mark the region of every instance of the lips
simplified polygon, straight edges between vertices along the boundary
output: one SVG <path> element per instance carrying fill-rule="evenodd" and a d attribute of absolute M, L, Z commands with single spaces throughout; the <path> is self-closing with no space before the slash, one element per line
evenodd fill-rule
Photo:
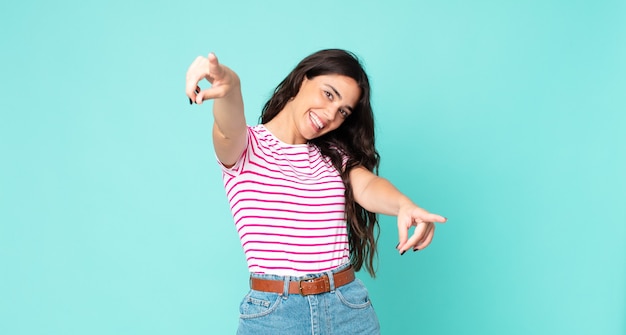
<path fill-rule="evenodd" d="M 315 126 L 320 130 L 325 126 L 324 124 L 319 117 L 312 112 L 309 112 L 310 119 Z"/>

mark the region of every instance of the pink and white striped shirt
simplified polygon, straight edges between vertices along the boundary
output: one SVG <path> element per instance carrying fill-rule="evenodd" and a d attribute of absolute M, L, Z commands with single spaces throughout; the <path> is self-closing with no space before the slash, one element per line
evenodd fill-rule
<path fill-rule="evenodd" d="M 345 213 L 345 188 L 339 173 L 315 146 L 306 144 L 296 145 L 287 144 L 279 140 L 262 125 L 248 127 L 247 148 L 236 164 L 229 169 L 222 166 L 224 185 L 234 220 L 247 261 L 250 272 L 294 276 L 327 271 L 349 262 L 349 249 Z"/>

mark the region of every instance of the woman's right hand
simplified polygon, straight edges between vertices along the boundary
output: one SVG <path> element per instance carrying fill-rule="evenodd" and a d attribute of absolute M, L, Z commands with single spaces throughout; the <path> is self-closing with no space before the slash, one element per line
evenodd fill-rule
<path fill-rule="evenodd" d="M 236 73 L 229 68 L 219 63 L 215 54 L 211 53 L 206 57 L 199 56 L 195 59 L 188 69 L 186 76 L 186 95 L 190 98 L 190 103 L 194 102 L 201 105 L 203 101 L 211 99 L 218 99 L 226 97 L 233 89 L 240 88 L 240 82 Z M 202 90 L 198 85 L 202 79 L 206 79 L 212 87 Z"/>
<path fill-rule="evenodd" d="M 211 52 L 207 57 L 197 57 L 189 67 L 186 77 L 186 93 L 191 103 L 202 104 L 204 100 L 214 99 L 213 110 L 214 119 L 213 134 L 213 144 L 218 159 L 226 166 L 231 166 L 236 163 L 246 146 L 247 130 L 239 77 L 229 68 L 219 63 L 217 57 Z M 204 78 L 212 85 L 202 91 L 198 85 Z"/>

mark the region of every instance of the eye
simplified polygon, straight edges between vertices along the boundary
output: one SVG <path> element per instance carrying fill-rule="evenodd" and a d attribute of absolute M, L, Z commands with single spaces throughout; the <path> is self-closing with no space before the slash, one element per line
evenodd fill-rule
<path fill-rule="evenodd" d="M 325 91 L 324 89 L 324 94 L 328 99 L 332 101 L 334 98 L 333 94 L 328 91 Z"/>
<path fill-rule="evenodd" d="M 350 114 L 344 109 L 340 109 L 339 111 L 342 116 L 342 117 L 347 118 Z"/>

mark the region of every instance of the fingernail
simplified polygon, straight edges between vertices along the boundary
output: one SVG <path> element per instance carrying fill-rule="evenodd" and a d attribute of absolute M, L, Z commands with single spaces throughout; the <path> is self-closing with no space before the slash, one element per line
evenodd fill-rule
<path fill-rule="evenodd" d="M 413 251 L 415 252 L 421 250 L 418 248 L 414 248 Z"/>
<path fill-rule="evenodd" d="M 189 102 L 191 106 L 193 103 L 191 98 L 189 98 Z"/>
<path fill-rule="evenodd" d="M 398 243 L 395 248 L 397 249 L 400 244 L 401 243 Z"/>
<path fill-rule="evenodd" d="M 399 255 L 403 256 L 401 255 L 405 254 L 406 250 L 400 253 L 402 254 Z"/>

